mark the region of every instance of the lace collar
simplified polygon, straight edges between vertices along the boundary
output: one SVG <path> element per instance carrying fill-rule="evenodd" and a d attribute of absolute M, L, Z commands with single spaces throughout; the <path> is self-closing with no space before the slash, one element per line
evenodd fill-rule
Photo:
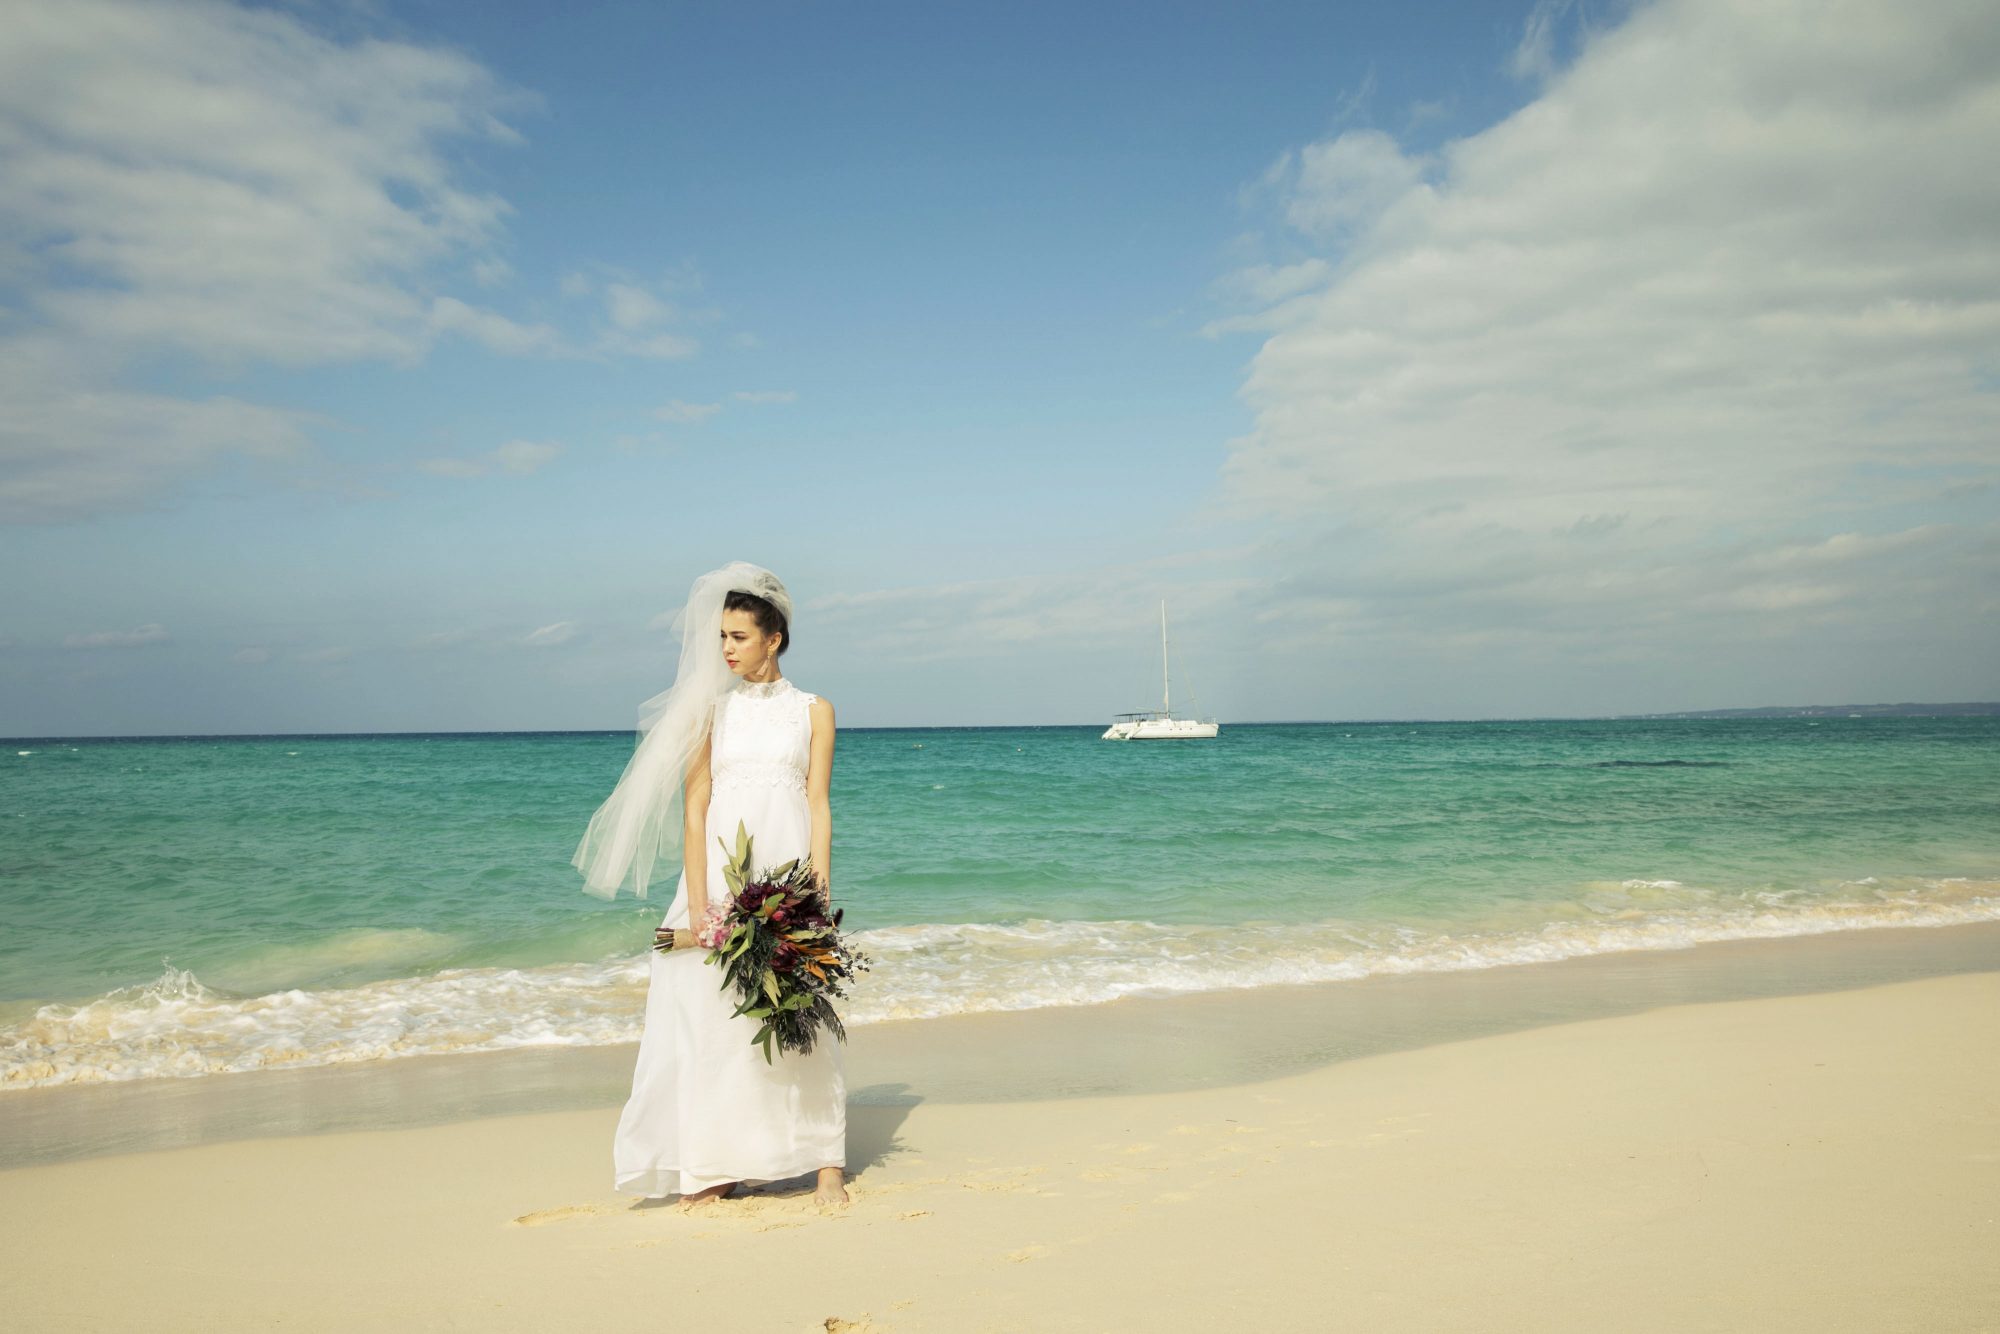
<path fill-rule="evenodd" d="M 735 693 L 752 698 L 763 699 L 772 698 L 786 690 L 790 686 L 789 678 L 780 677 L 772 681 L 759 683 L 740 678 L 735 687 Z"/>

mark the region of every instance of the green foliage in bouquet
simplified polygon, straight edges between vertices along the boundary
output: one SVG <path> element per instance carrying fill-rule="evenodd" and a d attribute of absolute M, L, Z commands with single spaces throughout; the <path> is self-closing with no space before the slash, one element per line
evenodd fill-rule
<path fill-rule="evenodd" d="M 753 878 L 751 870 L 753 840 L 740 820 L 734 855 L 719 837 L 725 857 L 724 877 L 733 897 L 724 922 L 728 933 L 707 959 L 724 970 L 723 991 L 734 987 L 739 1002 L 734 1013 L 762 1021 L 751 1042 L 762 1047 L 768 1064 L 773 1061 L 773 1042 L 781 1052 L 811 1052 L 824 1028 L 845 1042 L 845 1029 L 831 1001 L 845 996 L 844 985 L 870 966 L 868 958 L 846 942 L 838 932 L 844 909 L 831 911 L 808 859 L 795 859 Z"/>

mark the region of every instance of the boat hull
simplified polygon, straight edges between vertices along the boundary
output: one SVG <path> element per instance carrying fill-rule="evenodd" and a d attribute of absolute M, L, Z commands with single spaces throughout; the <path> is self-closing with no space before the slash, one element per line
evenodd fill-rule
<path fill-rule="evenodd" d="M 1176 739 L 1212 738 L 1218 735 L 1219 728 L 1216 722 L 1185 719 L 1141 719 L 1128 722 L 1113 723 L 1102 735 L 1100 739 L 1117 740 Z"/>

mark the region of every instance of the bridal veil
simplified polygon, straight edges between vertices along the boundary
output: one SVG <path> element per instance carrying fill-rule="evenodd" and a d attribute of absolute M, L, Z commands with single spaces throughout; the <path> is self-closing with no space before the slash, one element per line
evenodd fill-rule
<path fill-rule="evenodd" d="M 636 750 L 611 794 L 594 813 L 571 861 L 585 876 L 584 891 L 610 901 L 629 875 L 636 895 L 643 899 L 657 857 L 680 846 L 683 818 L 684 780 L 687 766 L 708 735 L 716 703 L 736 682 L 721 652 L 720 637 L 724 600 L 731 589 L 750 592 L 775 604 L 791 624 L 792 600 L 778 577 L 762 567 L 739 560 L 699 576 L 672 626 L 682 643 L 674 684 L 641 704 Z"/>

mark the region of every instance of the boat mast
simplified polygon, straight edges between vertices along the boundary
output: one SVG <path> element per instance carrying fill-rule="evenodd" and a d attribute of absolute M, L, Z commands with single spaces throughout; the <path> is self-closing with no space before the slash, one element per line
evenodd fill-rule
<path fill-rule="evenodd" d="M 1168 675 L 1167 621 L 1166 602 L 1162 600 L 1162 657 L 1163 679 L 1163 715 L 1170 716 L 1170 687 Z"/>

